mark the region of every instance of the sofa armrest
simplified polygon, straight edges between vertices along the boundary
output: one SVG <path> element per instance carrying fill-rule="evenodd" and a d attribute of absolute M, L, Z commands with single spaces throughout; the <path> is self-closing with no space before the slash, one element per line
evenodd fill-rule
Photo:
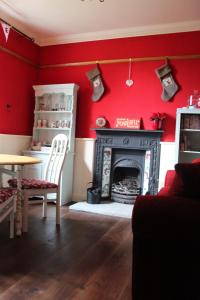
<path fill-rule="evenodd" d="M 134 235 L 148 235 L 158 236 L 165 239 L 169 237 L 173 237 L 176 239 L 178 235 L 186 238 L 191 237 L 195 235 L 199 235 L 200 221 L 200 199 L 196 199 L 176 196 L 156 195 L 147 195 L 145 196 L 138 196 L 134 205 L 132 221 L 133 231 Z"/>
<path fill-rule="evenodd" d="M 200 245 L 199 229 L 200 227 L 200 199 L 192 199 L 183 197 L 167 196 L 138 196 L 135 203 L 133 213 L 133 272 L 132 276 L 133 300 L 145 300 L 149 299 L 158 300 L 181 299 L 185 300 L 192 299 L 197 299 L 196 297 L 199 293 Z"/>

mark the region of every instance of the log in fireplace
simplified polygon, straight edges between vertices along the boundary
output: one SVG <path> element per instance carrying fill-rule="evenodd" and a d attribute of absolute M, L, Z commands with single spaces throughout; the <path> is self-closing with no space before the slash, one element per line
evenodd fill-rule
<path fill-rule="evenodd" d="M 122 129 L 100 128 L 95 128 L 96 134 L 95 159 L 93 178 L 93 182 L 96 187 L 101 190 L 101 200 L 110 200 L 118 202 L 131 204 L 133 204 L 138 194 L 156 194 L 158 190 L 160 155 L 160 138 L 163 132 L 162 130 L 138 130 Z"/>

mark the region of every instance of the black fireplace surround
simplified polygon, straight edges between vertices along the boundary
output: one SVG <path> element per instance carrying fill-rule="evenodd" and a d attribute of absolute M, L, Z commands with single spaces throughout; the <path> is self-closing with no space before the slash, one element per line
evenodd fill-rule
<path fill-rule="evenodd" d="M 105 128 L 93 128 L 96 132 L 95 157 L 94 162 L 93 185 L 102 191 L 102 186 L 103 174 L 105 174 L 105 166 L 106 164 L 107 180 L 109 181 L 107 185 L 108 189 L 106 194 L 102 192 L 101 196 L 101 200 L 111 200 L 126 203 L 130 203 L 125 201 L 119 201 L 113 197 L 112 187 L 115 181 L 121 179 L 126 181 L 126 178 L 135 178 L 133 186 L 131 189 L 135 191 L 135 195 L 144 193 L 143 188 L 144 176 L 145 154 L 149 153 L 150 157 L 147 193 L 153 195 L 158 192 L 159 176 L 160 152 L 160 138 L 163 132 L 162 130 L 140 130 Z M 105 156 L 107 160 L 105 163 Z"/>

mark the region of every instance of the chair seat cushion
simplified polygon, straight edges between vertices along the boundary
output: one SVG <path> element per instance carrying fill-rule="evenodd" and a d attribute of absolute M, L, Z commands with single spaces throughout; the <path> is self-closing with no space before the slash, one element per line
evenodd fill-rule
<path fill-rule="evenodd" d="M 4 202 L 10 198 L 12 195 L 13 197 L 14 191 L 15 190 L 8 188 L 1 188 L 0 191 L 0 204 Z"/>
<path fill-rule="evenodd" d="M 49 182 L 44 180 L 34 179 L 22 179 L 22 189 L 44 189 L 57 188 L 58 186 L 57 184 Z M 11 187 L 17 187 L 17 180 L 15 179 L 11 179 L 7 181 Z"/>

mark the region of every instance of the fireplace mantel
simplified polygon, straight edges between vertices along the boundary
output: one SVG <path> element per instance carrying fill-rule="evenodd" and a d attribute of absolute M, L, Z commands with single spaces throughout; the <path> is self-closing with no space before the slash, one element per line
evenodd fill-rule
<path fill-rule="evenodd" d="M 146 150 L 153 147 L 153 144 L 160 144 L 160 139 L 163 133 L 163 130 L 135 130 L 129 129 L 107 128 L 93 128 L 90 130 L 95 130 L 96 132 L 96 147 L 97 149 L 97 144 L 102 144 L 102 146 L 120 147 L 126 147 L 130 148 L 139 149 L 143 148 Z"/>
<path fill-rule="evenodd" d="M 148 190 L 149 194 L 156 194 L 158 190 L 159 167 L 160 161 L 160 139 L 163 133 L 163 130 L 139 130 L 111 128 L 94 128 L 90 129 L 96 131 L 95 161 L 93 179 L 94 185 L 101 189 L 102 185 L 103 162 L 105 149 L 112 149 L 113 152 L 116 149 L 125 149 L 129 151 L 141 151 L 145 152 L 149 151 L 151 157 Z M 110 177 L 112 182 L 112 169 L 111 171 Z"/>
<path fill-rule="evenodd" d="M 134 129 L 115 128 L 108 128 L 104 127 L 106 128 L 92 128 L 90 129 L 95 131 L 104 134 L 102 133 L 110 134 L 108 133 L 112 134 L 113 132 L 116 133 L 118 132 L 119 134 L 122 133 L 126 133 L 143 134 L 161 135 L 160 136 L 163 134 L 163 130 L 146 130 L 138 129 L 132 130 Z"/>

